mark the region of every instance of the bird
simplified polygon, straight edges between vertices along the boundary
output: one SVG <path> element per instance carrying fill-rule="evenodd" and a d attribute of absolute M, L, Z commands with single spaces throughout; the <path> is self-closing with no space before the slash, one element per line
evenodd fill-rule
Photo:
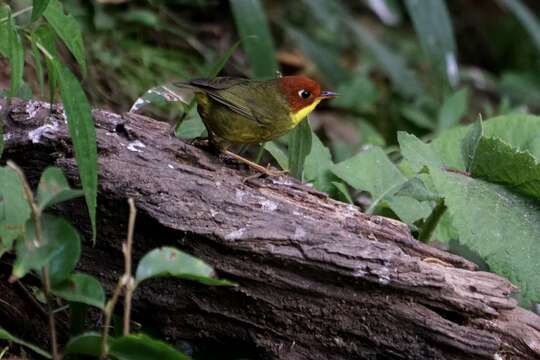
<path fill-rule="evenodd" d="M 207 130 L 209 143 L 223 153 L 265 174 L 270 174 L 266 168 L 230 151 L 230 146 L 236 144 L 260 144 L 277 138 L 291 130 L 307 117 L 323 99 L 330 99 L 337 96 L 336 92 L 322 90 L 318 82 L 302 75 L 292 75 L 266 80 L 256 80 L 244 78 L 226 77 L 218 77 L 210 79 L 196 79 L 184 82 L 176 82 L 174 86 L 193 90 L 197 106 L 197 110 Z"/>

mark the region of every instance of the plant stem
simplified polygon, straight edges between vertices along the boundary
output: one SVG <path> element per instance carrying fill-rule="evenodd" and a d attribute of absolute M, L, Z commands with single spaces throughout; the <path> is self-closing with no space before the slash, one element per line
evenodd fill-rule
<path fill-rule="evenodd" d="M 127 278 L 125 297 L 123 331 L 123 335 L 125 336 L 129 335 L 130 329 L 130 324 L 131 302 L 132 296 L 135 286 L 132 274 L 132 264 L 131 260 L 132 256 L 132 250 L 133 238 L 136 215 L 137 213 L 133 198 L 129 198 L 128 200 L 130 211 L 128 226 L 128 232 L 126 244 L 124 248 L 125 270 L 125 275 Z"/>
<path fill-rule="evenodd" d="M 33 9 L 33 6 L 29 6 L 11 14 L 11 17 L 12 19 Z M 6 17 L 1 19 L 0 20 L 0 25 L 9 20 L 10 17 Z"/>
<path fill-rule="evenodd" d="M 425 243 L 429 243 L 434 232 L 442 216 L 447 208 L 444 202 L 444 199 L 440 199 L 435 207 L 429 216 L 426 220 L 424 225 L 419 233 L 418 240 Z"/>
<path fill-rule="evenodd" d="M 260 163 L 262 157 L 264 153 L 264 142 L 262 145 L 261 143 L 256 154 L 255 161 L 253 162 L 257 163 Z"/>
<path fill-rule="evenodd" d="M 7 161 L 7 165 L 15 171 L 21 180 L 26 199 L 31 209 L 31 213 L 35 231 L 35 241 L 33 245 L 37 247 L 42 246 L 41 209 L 35 204 L 33 193 L 21 169 L 16 164 L 11 161 Z M 51 349 L 53 360 L 60 360 L 60 355 L 59 355 L 54 312 L 51 299 L 51 288 L 48 267 L 46 264 L 42 269 L 42 275 L 43 289 L 46 299 L 48 319 L 51 338 Z"/>
<path fill-rule="evenodd" d="M 125 264 L 125 271 L 121 278 L 120 278 L 110 299 L 107 303 L 104 310 L 105 316 L 105 323 L 103 329 L 102 338 L 100 359 L 104 360 L 107 358 L 108 350 L 108 338 L 112 315 L 120 294 L 123 287 L 126 287 L 125 301 L 123 335 L 129 335 L 129 329 L 131 306 L 131 300 L 133 291 L 135 287 L 134 280 L 131 274 L 132 265 L 131 260 L 134 228 L 136 216 L 136 210 L 133 199 L 129 197 L 128 202 L 130 209 L 130 213 L 129 217 L 127 241 L 122 244 Z"/>
<path fill-rule="evenodd" d="M 108 350 L 108 336 L 113 312 L 124 283 L 124 275 L 118 281 L 117 285 L 110 299 L 107 303 L 104 310 L 105 316 L 105 323 L 103 329 L 100 359 L 104 360 L 107 358 Z"/>

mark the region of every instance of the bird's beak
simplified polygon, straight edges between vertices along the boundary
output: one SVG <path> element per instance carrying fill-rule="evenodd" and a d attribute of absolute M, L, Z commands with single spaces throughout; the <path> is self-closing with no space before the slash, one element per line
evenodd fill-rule
<path fill-rule="evenodd" d="M 334 98 L 339 95 L 338 94 L 334 92 L 330 91 L 322 91 L 319 97 L 321 99 L 329 99 Z"/>

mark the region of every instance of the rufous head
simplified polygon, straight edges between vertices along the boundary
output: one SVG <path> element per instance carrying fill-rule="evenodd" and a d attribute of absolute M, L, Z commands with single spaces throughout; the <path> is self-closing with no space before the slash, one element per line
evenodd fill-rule
<path fill-rule="evenodd" d="M 287 100 L 291 109 L 291 113 L 296 113 L 307 107 L 324 99 L 333 98 L 338 94 L 328 91 L 321 91 L 320 85 L 315 81 L 305 76 L 285 76 L 277 79 L 281 91 Z"/>

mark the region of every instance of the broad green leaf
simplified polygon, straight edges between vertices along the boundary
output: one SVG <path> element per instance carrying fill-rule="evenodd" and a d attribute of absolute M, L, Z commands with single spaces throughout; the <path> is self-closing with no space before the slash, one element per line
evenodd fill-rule
<path fill-rule="evenodd" d="M 78 260 L 78 254 L 80 254 L 80 243 L 78 247 L 78 253 L 75 259 L 68 258 L 74 251 L 67 251 L 73 248 L 73 244 L 79 242 L 78 233 L 67 221 L 62 218 L 49 215 L 43 213 L 41 224 L 41 243 L 36 242 L 35 225 L 30 221 L 26 224 L 26 234 L 25 238 L 18 238 L 16 244 L 16 259 L 13 265 L 12 273 L 15 278 L 22 278 L 31 270 L 39 271 L 45 265 L 51 262 L 50 276 L 57 280 L 65 278 L 72 272 Z M 54 263 L 50 261 L 59 254 Z"/>
<path fill-rule="evenodd" d="M 540 199 L 540 166 L 535 158 L 528 151 L 521 151 L 513 148 L 508 144 L 496 138 L 486 138 L 482 137 L 479 141 L 478 145 L 470 171 L 472 175 L 494 183 L 499 183 L 505 185 L 508 189 L 531 197 L 536 199 Z"/>
<path fill-rule="evenodd" d="M 439 131 L 447 129 L 452 127 L 458 124 L 461 118 L 465 115 L 467 108 L 468 96 L 468 92 L 466 88 L 464 88 L 455 92 L 449 96 L 445 98 L 441 108 L 438 115 L 438 121 L 437 126 Z"/>
<path fill-rule="evenodd" d="M 418 139 L 416 136 L 400 131 L 398 134 L 398 142 L 399 142 L 402 155 L 412 166 L 416 172 L 426 165 L 430 165 L 438 167 L 443 167 L 443 163 L 437 153 L 427 144 Z"/>
<path fill-rule="evenodd" d="M 105 293 L 99 281 L 95 278 L 89 275 L 82 273 L 75 273 L 60 283 L 53 286 L 52 290 L 53 294 L 69 301 L 82 303 L 104 309 L 105 301 Z"/>
<path fill-rule="evenodd" d="M 337 176 L 356 189 L 367 191 L 372 195 L 372 203 L 366 212 L 371 213 L 375 211 L 380 204 L 386 204 L 400 219 L 409 224 L 430 214 L 430 206 L 419 202 L 413 199 L 394 195 L 407 180 L 407 179 L 389 159 L 380 147 L 373 147 L 360 153 L 349 159 L 337 164 L 331 169 Z"/>
<path fill-rule="evenodd" d="M 13 240 L 25 234 L 25 225 L 31 214 L 31 210 L 23 190 L 22 184 L 19 177 L 15 171 L 7 167 L 0 167 L 0 257 L 7 251 L 11 250 L 13 244 Z"/>
<path fill-rule="evenodd" d="M 82 73 L 86 75 L 86 64 L 84 44 L 80 27 L 77 21 L 73 16 L 65 14 L 62 3 L 58 0 L 50 0 L 48 5 L 43 14 L 47 21 L 64 43 L 73 55 L 81 68 Z"/>
<path fill-rule="evenodd" d="M 483 128 L 482 119 L 479 117 L 477 121 L 471 126 L 469 131 L 463 140 L 461 146 L 462 155 L 465 162 L 465 169 L 469 172 L 475 156 L 479 142 L 483 135 Z"/>
<path fill-rule="evenodd" d="M 278 66 L 275 54 L 275 50 L 266 15 L 261 3 L 259 0 L 230 0 L 232 11 L 238 32 L 243 41 L 243 47 L 251 66 L 253 77 L 260 79 L 263 78 L 274 78 L 278 70 Z"/>
<path fill-rule="evenodd" d="M 325 81 L 329 83 L 332 86 L 336 86 L 348 80 L 350 77 L 349 71 L 342 66 L 339 61 L 339 54 L 326 47 L 322 44 L 314 41 L 311 36 L 300 30 L 288 25 L 285 25 L 286 33 L 297 46 L 310 60 L 314 62 Z"/>
<path fill-rule="evenodd" d="M 536 159 L 540 159 L 540 138 L 538 135 L 540 132 L 540 117 L 523 114 L 512 114 L 497 117 L 484 121 L 484 136 L 499 138 L 513 147 L 522 151 L 529 151 Z M 430 144 L 439 155 L 447 167 L 464 171 L 466 168 L 461 149 L 461 144 L 464 138 L 470 129 L 471 125 L 453 128 L 443 132 L 436 138 Z"/>
<path fill-rule="evenodd" d="M 507 9 L 511 11 L 526 29 L 531 37 L 536 47 L 540 52 L 540 23 L 534 13 L 520 0 L 499 0 Z"/>
<path fill-rule="evenodd" d="M 190 360 L 190 357 L 178 351 L 170 345 L 161 341 L 152 338 L 143 334 L 132 334 L 130 335 L 121 337 L 116 339 L 112 339 L 109 352 L 111 356 L 119 360 L 141 360 L 156 359 L 179 360 Z"/>
<path fill-rule="evenodd" d="M 199 137 L 206 133 L 206 129 L 204 124 L 196 108 L 192 108 L 186 118 L 182 122 L 176 131 L 176 136 L 180 138 L 187 139 L 191 139 Z"/>
<path fill-rule="evenodd" d="M 214 277 L 214 269 L 201 260 L 174 248 L 170 247 L 161 247 L 153 250 L 148 253 L 142 258 L 137 267 L 135 279 L 137 284 L 149 278 L 171 276 L 195 281 L 208 285 L 233 285 L 229 281 L 218 279 Z"/>
<path fill-rule="evenodd" d="M 64 224 L 62 224 L 62 239 L 57 239 L 52 241 L 60 241 L 59 245 L 55 245 L 60 249 L 52 257 L 49 261 L 49 276 L 51 284 L 54 285 L 64 280 L 69 276 L 70 276 L 75 269 L 80 257 L 81 251 L 81 240 L 78 231 L 70 224 L 64 220 Z M 43 221 L 48 221 L 46 217 Z"/>
<path fill-rule="evenodd" d="M 415 29 L 417 35 L 424 51 L 428 56 L 435 67 L 444 74 L 450 84 L 454 87 L 459 80 L 458 70 L 456 60 L 456 48 L 451 21 L 446 4 L 444 0 L 405 0 L 406 7 Z"/>
<path fill-rule="evenodd" d="M 53 167 L 48 167 L 43 172 L 40 180 L 37 192 L 37 203 L 41 210 L 43 210 L 52 205 L 84 195 L 84 194 L 81 190 L 71 189 L 63 173 L 59 168 Z"/>
<path fill-rule="evenodd" d="M 33 0 L 33 5 L 31 19 L 32 22 L 36 21 L 43 13 L 46 9 L 49 3 L 49 0 Z"/>
<path fill-rule="evenodd" d="M 304 167 L 303 180 L 312 183 L 315 188 L 326 193 L 330 193 L 334 186 L 332 183 L 332 178 L 333 176 L 330 169 L 334 164 L 329 150 L 322 143 L 316 134 L 312 133 L 312 138 L 310 153 L 305 157 Z"/>
<path fill-rule="evenodd" d="M 287 154 L 286 154 L 284 150 L 279 147 L 274 141 L 270 141 L 264 144 L 264 146 L 265 150 L 269 152 L 283 170 L 288 170 L 289 167 Z"/>
<path fill-rule="evenodd" d="M 289 173 L 296 178 L 302 180 L 305 160 L 311 150 L 312 138 L 312 131 L 308 119 L 301 122 L 289 133 L 288 152 Z"/>
<path fill-rule="evenodd" d="M 519 286 L 524 299 L 536 302 L 540 301 L 540 248 L 538 244 L 538 235 L 540 231 L 540 213 L 537 202 L 507 190 L 503 185 L 492 184 L 482 180 L 440 170 L 436 168 L 430 168 L 429 170 L 437 191 L 443 196 L 455 226 L 459 233 L 460 242 L 478 253 L 486 262 L 493 271 L 507 278 Z"/>
<path fill-rule="evenodd" d="M 413 177 L 405 182 L 399 189 L 395 194 L 400 196 L 409 197 L 421 202 L 424 201 L 435 201 L 440 199 L 440 196 L 427 189 L 423 181 L 418 177 Z"/>
<path fill-rule="evenodd" d="M 92 356 L 99 357 L 101 352 L 101 345 L 102 337 L 100 333 L 94 332 L 87 332 L 71 338 L 65 346 L 63 350 L 63 354 L 76 354 Z"/>
<path fill-rule="evenodd" d="M 89 103 L 83 90 L 77 78 L 62 64 L 55 59 L 53 63 L 57 74 L 62 98 L 67 119 L 70 136 L 72 141 L 79 170 L 81 181 L 91 222 L 94 241 L 96 234 L 96 221 L 97 181 L 97 157 L 96 134 L 93 120 Z"/>
<path fill-rule="evenodd" d="M 37 346 L 20 339 L 12 335 L 0 326 L 0 339 L 1 339 L 21 345 L 48 359 L 51 359 L 52 357 L 48 352 L 42 349 Z"/>
<path fill-rule="evenodd" d="M 359 118 L 357 120 L 360 133 L 361 141 L 360 139 L 361 144 L 366 145 L 370 145 L 385 146 L 386 142 L 384 138 L 378 130 L 366 120 Z"/>

